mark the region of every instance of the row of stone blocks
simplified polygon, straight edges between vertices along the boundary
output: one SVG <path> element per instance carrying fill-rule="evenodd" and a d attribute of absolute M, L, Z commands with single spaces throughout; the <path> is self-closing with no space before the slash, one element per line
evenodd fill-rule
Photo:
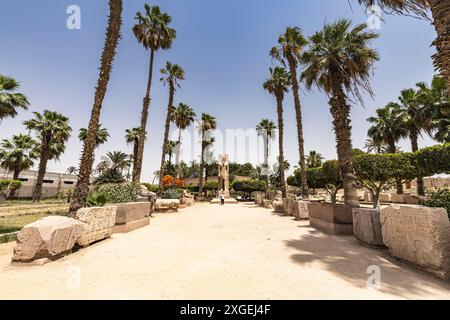
<path fill-rule="evenodd" d="M 354 231 L 356 238 L 364 243 L 374 246 L 384 246 L 388 248 L 391 255 L 400 259 L 416 265 L 444 279 L 450 279 L 450 222 L 448 214 L 446 210 L 442 208 L 431 208 L 418 206 L 402 205 L 391 205 L 380 209 L 369 209 L 357 208 L 353 209 Z"/>

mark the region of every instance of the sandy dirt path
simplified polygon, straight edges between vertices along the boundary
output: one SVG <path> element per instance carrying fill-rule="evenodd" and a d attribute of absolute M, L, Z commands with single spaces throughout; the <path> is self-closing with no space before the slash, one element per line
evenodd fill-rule
<path fill-rule="evenodd" d="M 9 266 L 13 244 L 0 245 L 0 299 L 22 298 L 27 299 L 408 299 L 450 299 L 450 284 L 389 257 L 386 251 L 367 248 L 361 245 L 352 237 L 340 237 L 325 235 L 309 227 L 308 222 L 298 222 L 289 217 L 281 217 L 268 210 L 245 204 L 222 207 L 200 204 L 175 214 L 159 215 L 152 219 L 151 225 L 128 234 L 119 235 L 59 260 L 42 266 Z M 374 265 L 381 268 L 381 287 L 377 289 L 367 287 L 367 268 Z"/>

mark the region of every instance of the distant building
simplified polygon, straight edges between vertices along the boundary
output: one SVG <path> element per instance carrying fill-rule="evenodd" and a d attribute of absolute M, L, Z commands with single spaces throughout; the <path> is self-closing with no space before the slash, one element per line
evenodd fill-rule
<path fill-rule="evenodd" d="M 61 173 L 56 173 L 48 172 L 45 174 L 44 181 L 42 191 L 42 198 L 48 198 L 55 197 L 59 191 L 64 191 L 74 189 L 78 180 L 78 176 L 69 174 Z M 37 178 L 37 171 L 31 170 L 26 170 L 19 175 L 19 179 L 22 183 L 22 187 L 18 190 L 18 198 L 32 198 L 34 186 L 35 186 Z M 13 179 L 13 173 L 9 172 L 4 169 L 0 168 L 0 179 Z"/>

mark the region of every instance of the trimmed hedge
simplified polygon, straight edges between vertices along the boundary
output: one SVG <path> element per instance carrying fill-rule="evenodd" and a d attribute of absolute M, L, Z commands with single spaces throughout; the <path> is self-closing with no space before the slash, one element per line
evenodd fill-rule
<path fill-rule="evenodd" d="M 422 204 L 428 207 L 443 208 L 445 208 L 450 218 L 450 189 L 448 188 L 444 188 L 436 191 L 431 191 L 430 194 L 429 199 L 423 202 Z"/>
<path fill-rule="evenodd" d="M 251 180 L 247 181 L 235 181 L 232 185 L 233 190 L 237 192 L 251 193 L 254 192 L 264 192 L 266 191 L 268 186 L 266 181 L 258 180 Z"/>
<path fill-rule="evenodd" d="M 136 183 L 123 183 L 121 184 L 106 184 L 98 186 L 97 191 L 98 195 L 104 195 L 106 198 L 108 203 L 121 203 L 136 202 L 140 193 L 140 184 Z"/>
<path fill-rule="evenodd" d="M 437 174 L 450 174 L 450 143 L 448 143 L 443 145 L 439 145 L 422 149 L 415 153 L 416 165 L 418 169 L 418 176 L 431 176 Z"/>
<path fill-rule="evenodd" d="M 208 181 L 204 183 L 204 190 L 211 191 L 215 191 L 219 190 L 219 183 L 216 181 Z"/>
<path fill-rule="evenodd" d="M 12 191 L 13 192 L 18 190 L 22 186 L 22 182 L 18 180 L 2 179 L 0 179 L 0 197 L 5 197 L 9 194 L 8 193 Z"/>
<path fill-rule="evenodd" d="M 333 204 L 337 202 L 337 193 L 343 186 L 340 170 L 339 162 L 336 159 L 331 161 L 326 161 L 321 168 L 311 168 L 306 171 L 308 187 L 312 189 L 325 189 L 330 196 Z M 296 180 L 299 181 L 301 180 L 299 169 L 296 173 Z"/>
<path fill-rule="evenodd" d="M 158 185 L 154 185 L 149 183 L 142 183 L 142 185 L 146 187 L 148 191 L 155 193 L 158 193 L 159 191 L 159 187 Z"/>

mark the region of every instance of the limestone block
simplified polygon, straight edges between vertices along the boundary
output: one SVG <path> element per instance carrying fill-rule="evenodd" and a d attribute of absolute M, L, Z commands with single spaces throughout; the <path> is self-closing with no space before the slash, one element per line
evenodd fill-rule
<path fill-rule="evenodd" d="M 264 208 L 269 209 L 273 209 L 273 204 L 272 206 L 273 201 L 271 200 L 266 200 L 268 199 L 264 200 Z"/>
<path fill-rule="evenodd" d="M 392 195 L 392 202 L 395 203 L 400 204 L 417 205 L 419 204 L 419 200 L 420 200 L 419 196 L 411 195 L 399 195 L 396 194 Z"/>
<path fill-rule="evenodd" d="M 50 216 L 30 224 L 24 227 L 17 236 L 17 241 L 12 260 L 16 262 L 30 262 L 35 260 L 48 258 L 49 259 L 55 258 L 65 253 L 70 252 L 77 242 L 82 233 L 83 228 L 83 224 L 77 220 L 65 217 L 55 216 Z"/>
<path fill-rule="evenodd" d="M 381 229 L 380 214 L 380 209 L 354 208 L 353 211 L 353 229 L 355 237 L 362 242 L 374 246 L 384 246 Z"/>
<path fill-rule="evenodd" d="M 77 211 L 76 217 L 79 221 L 83 222 L 83 231 L 81 236 L 78 241 L 78 244 L 83 247 L 95 242 L 108 238 L 112 235 L 115 226 L 116 218 L 117 206 L 104 206 L 106 207 L 101 207 L 83 208 Z"/>
<path fill-rule="evenodd" d="M 158 212 L 164 213 L 167 212 L 178 212 L 178 209 L 180 205 L 180 200 L 174 199 L 158 199 L 155 204 L 155 211 Z"/>
<path fill-rule="evenodd" d="M 344 205 L 339 205 L 325 204 L 313 202 L 308 202 L 308 210 L 310 219 L 310 223 L 312 227 L 316 228 L 326 233 L 335 234 L 349 235 L 353 235 L 353 225 L 352 207 Z"/>
<path fill-rule="evenodd" d="M 364 194 L 364 201 L 366 202 L 373 203 L 373 198 L 372 193 L 366 191 Z"/>
<path fill-rule="evenodd" d="M 150 216 L 151 204 L 150 202 L 141 202 L 139 203 L 126 203 L 116 204 L 117 207 L 115 224 L 126 224 L 130 222 L 143 219 Z"/>
<path fill-rule="evenodd" d="M 284 213 L 284 209 L 283 202 L 282 200 L 275 200 L 272 205 L 273 205 L 274 211 L 276 213 Z"/>
<path fill-rule="evenodd" d="M 308 202 L 306 201 L 295 201 L 294 204 L 294 217 L 298 220 L 302 220 L 309 219 L 308 204 Z"/>
<path fill-rule="evenodd" d="M 384 203 L 388 203 L 392 202 L 392 196 L 391 194 L 381 193 L 379 197 L 379 201 Z"/>
<path fill-rule="evenodd" d="M 382 231 L 383 242 L 388 247 L 391 254 L 396 257 L 413 263 L 430 272 L 442 278 L 446 279 L 450 279 L 450 224 L 448 215 L 445 209 L 439 208 L 431 208 L 416 206 L 396 205 L 392 205 L 382 209 L 380 218 Z"/>

